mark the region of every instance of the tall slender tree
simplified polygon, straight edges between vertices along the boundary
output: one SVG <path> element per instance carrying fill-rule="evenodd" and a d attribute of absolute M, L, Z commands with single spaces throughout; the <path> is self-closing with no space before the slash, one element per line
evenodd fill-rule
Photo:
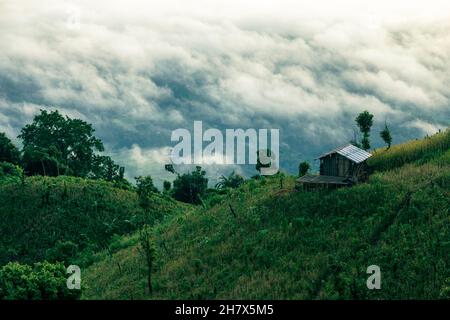
<path fill-rule="evenodd" d="M 361 145 L 364 150 L 366 150 L 370 149 L 370 139 L 369 141 L 370 134 L 370 130 L 373 124 L 373 114 L 371 114 L 366 110 L 361 113 L 357 116 L 355 120 L 363 136 L 361 140 Z"/>
<path fill-rule="evenodd" d="M 387 149 L 390 149 L 392 141 L 392 138 L 389 127 L 388 128 L 386 121 L 385 124 L 385 128 L 380 132 L 380 136 L 383 140 L 388 146 Z"/>

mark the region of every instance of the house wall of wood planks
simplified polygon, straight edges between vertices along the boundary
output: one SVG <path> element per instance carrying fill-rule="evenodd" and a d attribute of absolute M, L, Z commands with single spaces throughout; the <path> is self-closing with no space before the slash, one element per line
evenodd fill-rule
<path fill-rule="evenodd" d="M 335 176 L 344 177 L 352 175 L 353 163 L 348 159 L 344 157 L 339 154 L 335 153 L 325 157 L 320 160 L 320 175 Z"/>

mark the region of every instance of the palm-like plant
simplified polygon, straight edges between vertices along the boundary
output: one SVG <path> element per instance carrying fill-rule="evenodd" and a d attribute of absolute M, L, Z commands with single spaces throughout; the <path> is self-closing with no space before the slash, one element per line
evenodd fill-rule
<path fill-rule="evenodd" d="M 219 179 L 219 181 L 215 186 L 216 189 L 235 188 L 239 187 L 244 181 L 244 179 L 241 175 L 237 174 L 233 171 L 227 178 L 224 174 Z"/>

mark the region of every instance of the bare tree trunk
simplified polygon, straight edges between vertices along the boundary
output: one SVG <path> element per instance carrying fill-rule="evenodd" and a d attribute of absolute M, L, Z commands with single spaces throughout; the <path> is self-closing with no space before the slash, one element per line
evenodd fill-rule
<path fill-rule="evenodd" d="M 232 206 L 231 205 L 230 203 L 229 206 L 229 207 L 232 214 L 234 218 L 237 218 L 237 216 Z"/>
<path fill-rule="evenodd" d="M 46 172 L 44 162 L 43 164 L 42 158 L 40 161 L 43 169 L 43 173 L 45 177 L 46 176 Z"/>
<path fill-rule="evenodd" d="M 149 232 L 146 226 L 143 226 L 145 227 L 141 230 L 140 239 L 142 248 L 144 252 L 147 268 L 147 284 L 150 296 L 153 292 L 152 287 L 152 272 L 153 262 L 155 251 L 154 253 L 155 250 L 151 241 Z"/>

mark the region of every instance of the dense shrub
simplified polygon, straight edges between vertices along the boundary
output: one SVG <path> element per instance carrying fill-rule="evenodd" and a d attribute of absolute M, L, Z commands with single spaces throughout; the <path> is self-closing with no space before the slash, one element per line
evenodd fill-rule
<path fill-rule="evenodd" d="M 229 176 L 226 176 L 222 175 L 219 179 L 218 183 L 214 186 L 218 189 L 233 188 L 231 189 L 237 188 L 244 183 L 244 179 L 245 178 L 233 171 Z"/>
<path fill-rule="evenodd" d="M 9 300 L 48 300 L 75 299 L 79 297 L 81 293 L 80 290 L 69 290 L 67 287 L 67 278 L 66 269 L 63 264 L 59 263 L 53 264 L 46 262 L 37 263 L 32 266 L 15 262 L 11 262 L 0 268 L 0 299 Z"/>
<path fill-rule="evenodd" d="M 79 252 L 79 248 L 77 244 L 71 241 L 62 241 L 58 240 L 54 247 L 50 248 L 46 251 L 45 258 L 48 260 L 56 262 L 62 262 L 66 264 L 70 264 L 72 260 Z"/>
<path fill-rule="evenodd" d="M 204 171 L 198 166 L 193 172 L 180 175 L 179 174 L 173 183 L 173 196 L 176 200 L 188 203 L 196 204 L 200 204 L 202 201 L 202 197 L 207 189 L 208 182 L 208 178 L 206 178 L 206 172 Z"/>
<path fill-rule="evenodd" d="M 17 165 L 7 162 L 0 162 L 0 185 L 4 184 L 13 183 L 18 183 L 24 180 L 24 173 L 22 169 Z"/>

